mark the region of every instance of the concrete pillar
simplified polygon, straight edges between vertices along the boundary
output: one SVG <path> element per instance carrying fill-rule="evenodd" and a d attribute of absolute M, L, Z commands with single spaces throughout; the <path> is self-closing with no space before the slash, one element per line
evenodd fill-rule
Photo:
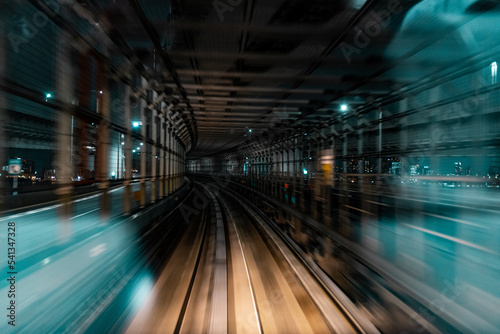
<path fill-rule="evenodd" d="M 346 212 L 347 198 L 346 194 L 347 192 L 347 181 L 348 183 L 347 176 L 348 172 L 347 170 L 348 148 L 348 133 L 344 131 L 343 138 L 343 175 L 344 175 L 341 187 L 340 186 L 341 192 L 341 196 L 337 198 L 339 198 L 339 205 L 338 205 L 340 213 L 339 218 L 339 232 L 344 236 L 349 237 L 349 220 L 348 216 L 344 213 Z M 343 130 L 347 129 L 347 123 L 344 119 L 343 126 Z"/>
<path fill-rule="evenodd" d="M 181 154 L 180 159 L 180 172 L 179 185 L 181 188 L 184 182 L 185 172 L 185 152 L 181 142 L 180 150 Z M 225 164 L 224 162 L 222 174 L 223 173 L 225 173 Z"/>
<path fill-rule="evenodd" d="M 180 171 L 180 147 L 179 138 L 177 138 L 176 143 L 176 190 L 179 189 Z"/>
<path fill-rule="evenodd" d="M 332 165 L 332 188 L 334 188 L 337 186 L 336 181 L 338 175 L 336 167 L 337 167 L 336 161 L 337 159 L 337 140 L 338 138 L 336 134 L 335 124 L 331 124 L 331 141 L 333 158 Z"/>
<path fill-rule="evenodd" d="M 179 155 L 180 153 L 179 160 L 179 189 L 182 185 L 183 175 L 184 174 L 183 163 L 183 148 L 181 142 L 179 138 Z"/>
<path fill-rule="evenodd" d="M 176 142 L 177 151 L 176 176 L 177 174 L 176 181 L 176 189 L 179 189 L 180 185 L 180 181 L 181 165 L 181 151 L 180 138 L 177 138 L 177 144 Z"/>
<path fill-rule="evenodd" d="M 172 192 L 172 187 L 173 189 L 172 182 L 172 162 L 173 164 L 172 157 L 172 132 L 173 130 L 172 125 L 169 121 L 168 126 L 167 142 L 168 156 L 168 162 L 167 160 L 168 172 L 167 183 L 168 194 L 169 196 Z"/>
<path fill-rule="evenodd" d="M 347 180 L 346 174 L 348 173 L 347 168 L 347 162 L 348 156 L 347 158 L 348 142 L 348 133 L 346 132 L 344 132 L 343 137 L 343 170 L 344 176 L 343 181 L 344 179 L 343 186 L 345 187 Z M 344 127 L 343 125 L 344 131 L 347 127 L 347 122 L 345 119 L 343 122 Z"/>
<path fill-rule="evenodd" d="M 287 166 L 286 149 L 285 143 L 281 143 L 282 147 L 281 148 L 281 168 L 280 181 L 283 182 L 285 177 L 286 177 Z"/>
<path fill-rule="evenodd" d="M 365 171 L 365 161 L 363 157 L 364 153 L 364 128 L 361 127 L 358 131 L 358 141 L 357 145 L 358 157 L 360 157 L 358 161 L 358 173 L 360 174 L 358 180 L 358 190 L 360 193 L 360 199 L 359 206 L 363 211 L 359 211 L 359 221 L 351 222 L 351 235 L 355 241 L 362 241 L 363 236 L 363 232 L 365 228 L 368 224 L 369 217 L 365 214 L 367 208 L 367 204 L 370 205 L 366 200 L 366 195 L 369 190 L 369 181 L 364 177 Z M 358 125 L 361 125 L 361 121 L 362 120 L 358 119 Z"/>
<path fill-rule="evenodd" d="M 262 173 L 262 156 L 260 151 L 258 151 L 256 156 L 257 162 L 257 171 L 256 184 L 256 188 L 260 190 L 261 181 Z"/>
<path fill-rule="evenodd" d="M 327 181 L 324 187 L 325 194 L 324 211 L 323 215 L 324 219 L 324 224 L 331 227 L 332 221 L 332 197 L 331 199 L 332 188 L 335 184 L 335 139 L 336 139 L 333 135 L 329 138 L 331 144 L 326 143 L 325 148 L 330 145 L 330 149 L 329 149 L 331 156 L 330 166 L 331 170 L 331 174 L 324 179 Z M 330 134 L 334 134 L 334 126 L 332 124 Z"/>
<path fill-rule="evenodd" d="M 173 157 L 173 187 L 172 191 L 175 191 L 177 188 L 177 145 L 177 139 L 175 135 L 174 134 L 173 141 L 173 154 L 172 159 Z"/>
<path fill-rule="evenodd" d="M 275 153 L 276 159 L 274 163 L 274 178 L 275 196 L 273 196 L 277 199 L 279 199 L 280 195 L 280 189 L 279 189 L 282 161 L 282 157 L 280 149 L 280 144 L 279 142 L 275 148 Z"/>
<path fill-rule="evenodd" d="M 179 164 L 178 175 L 179 173 L 178 182 L 178 187 L 179 189 L 182 185 L 183 173 L 183 149 L 181 139 L 179 139 Z M 222 170 L 222 167 L 221 168 Z"/>
<path fill-rule="evenodd" d="M 266 170 L 265 185 L 265 189 L 266 193 L 270 194 L 271 192 L 272 185 L 271 180 L 271 156 L 272 154 L 270 149 L 269 148 L 266 152 Z"/>
<path fill-rule="evenodd" d="M 177 137 L 174 143 L 175 143 L 175 189 L 176 191 L 179 187 L 179 145 L 179 140 Z"/>
<path fill-rule="evenodd" d="M 186 170 L 186 150 L 187 149 L 183 148 L 183 171 L 182 184 L 186 183 L 185 182 Z"/>
<path fill-rule="evenodd" d="M 303 139 L 302 134 L 299 138 L 300 143 L 299 144 L 298 150 L 299 166 L 299 186 L 296 193 L 300 194 L 299 197 L 298 206 L 301 211 L 304 212 L 305 208 L 305 183 L 303 170 L 304 168 L 304 153 L 303 155 L 304 148 L 303 143 Z"/>
<path fill-rule="evenodd" d="M 276 172 L 277 162 L 276 164 L 277 159 L 277 155 L 275 150 L 273 146 L 271 149 L 271 154 L 272 160 L 270 166 L 270 172 L 271 192 L 271 196 L 274 197 L 275 197 L 275 186 Z"/>
<path fill-rule="evenodd" d="M 399 133 L 400 153 L 399 157 L 400 165 L 400 170 L 401 175 L 405 175 L 407 170 L 410 167 L 408 162 L 409 160 L 408 155 L 400 152 L 408 149 L 409 145 L 408 130 L 408 124 L 407 117 L 399 120 Z M 409 104 L 408 98 L 403 98 L 399 103 L 399 107 L 401 112 L 408 110 Z M 413 158 L 421 152 L 413 152 Z M 400 188 L 399 183 L 400 185 L 399 181 L 397 184 L 397 188 Z M 431 161 L 431 168 L 434 168 Z"/>
<path fill-rule="evenodd" d="M 73 86 L 73 70 L 71 64 L 71 48 L 70 37 L 67 33 L 63 32 L 61 37 L 59 50 L 60 52 L 57 58 L 57 80 L 56 84 L 57 92 L 56 98 L 65 104 L 65 108 L 59 112 L 57 119 L 56 144 L 56 160 L 54 164 L 56 172 L 56 181 L 58 185 L 57 192 L 61 206 L 59 212 L 59 216 L 61 223 L 60 237 L 64 239 L 70 236 L 70 226 L 69 220 L 72 214 L 71 205 L 71 200 L 73 189 L 71 177 L 73 173 L 72 138 L 72 117 L 70 107 L 72 102 Z"/>
<path fill-rule="evenodd" d="M 297 144 L 297 138 L 293 138 L 292 141 L 292 148 L 293 156 L 292 154 L 293 164 L 292 185 L 292 190 L 291 195 L 293 199 L 293 202 L 291 198 L 291 204 L 293 208 L 297 207 L 297 190 L 298 184 L 297 179 L 299 175 L 300 172 L 298 163 Z"/>
<path fill-rule="evenodd" d="M 383 245 L 381 252 L 383 257 L 391 261 L 397 261 L 397 246 L 398 242 L 397 238 L 398 234 L 396 233 L 397 227 L 396 207 L 400 206 L 398 198 L 405 199 L 404 189 L 405 185 L 402 185 L 400 181 L 397 177 L 395 177 L 388 180 L 392 181 L 385 190 L 390 193 L 392 193 L 390 197 L 386 197 L 386 201 L 385 203 L 389 205 L 388 210 L 384 215 L 383 219 L 378 219 L 378 234 L 380 245 Z M 399 120 L 399 135 L 400 137 L 399 142 L 400 146 L 399 149 L 400 153 L 399 157 L 400 165 L 400 171 L 401 175 L 404 175 L 409 167 L 408 162 L 408 156 L 403 153 L 409 147 L 408 136 L 407 118 L 403 118 Z M 398 112 L 402 112 L 407 111 L 410 106 L 408 98 L 405 98 L 399 101 L 399 108 Z M 376 202 L 381 202 L 381 200 L 377 198 Z"/>
<path fill-rule="evenodd" d="M 382 147 L 383 136 L 382 129 L 383 131 L 383 126 L 382 122 L 383 114 L 382 108 L 379 108 L 378 115 L 378 124 L 377 145 L 377 150 L 378 154 L 377 163 L 377 172 L 378 176 L 376 180 L 376 184 L 379 185 L 382 183 Z"/>
<path fill-rule="evenodd" d="M 248 158 L 248 177 L 250 181 L 250 183 L 253 179 L 253 158 L 252 153 L 249 152 L 245 154 L 247 154 L 249 155 Z"/>
<path fill-rule="evenodd" d="M 165 120 L 163 116 L 162 115 L 159 119 L 160 125 L 159 130 L 160 128 L 160 135 L 159 133 L 160 143 L 160 152 L 158 158 L 159 156 L 160 161 L 159 180 L 159 199 L 161 199 L 165 197 L 165 177 L 166 173 L 165 166 L 165 158 L 166 154 L 165 147 L 166 142 L 165 141 L 165 130 L 166 132 L 165 124 Z"/>
<path fill-rule="evenodd" d="M 158 161 L 157 157 L 159 153 L 158 151 L 157 132 L 158 121 L 157 116 L 157 110 L 152 108 L 151 113 L 151 121 L 150 128 L 151 138 L 153 142 L 151 149 L 151 153 L 150 157 L 151 161 L 151 203 L 154 203 L 156 200 L 157 172 L 157 161 Z"/>
<path fill-rule="evenodd" d="M 357 136 L 358 134 L 357 143 L 358 164 L 357 168 L 358 170 L 358 174 L 364 174 L 365 166 L 365 164 L 363 156 L 363 128 L 359 128 L 358 131 Z M 360 185 L 363 181 L 363 179 L 362 175 L 360 175 L 358 182 Z"/>
<path fill-rule="evenodd" d="M 165 155 L 166 153 L 165 161 L 166 171 L 165 192 L 166 196 L 170 195 L 171 191 L 170 192 L 171 180 L 171 153 L 170 149 L 171 141 L 171 132 L 172 130 L 170 121 L 166 121 L 166 131 L 165 136 L 166 140 L 165 147 Z"/>
<path fill-rule="evenodd" d="M 320 204 L 323 200 L 321 190 L 322 185 L 323 181 L 321 167 L 321 141 L 317 139 L 314 146 L 311 148 L 315 151 L 314 154 L 314 159 L 312 163 L 313 166 L 311 172 L 315 173 L 312 184 L 313 187 L 312 192 L 311 205 L 311 209 L 312 217 L 316 220 L 322 222 L 322 214 L 320 210 Z M 313 155 L 313 153 L 310 154 Z"/>
<path fill-rule="evenodd" d="M 5 138 L 5 126 L 7 125 L 8 121 L 5 109 L 1 106 L 5 106 L 5 98 L 4 94 L 2 90 L 0 90 L 0 119 L 5 120 L 2 122 L 0 122 L 0 160 L 3 164 L 7 158 L 5 152 L 6 141 Z M 5 71 L 5 61 L 6 57 L 5 38 L 6 34 L 4 24 L 0 24 L 0 83 L 3 83 L 3 79 Z M 0 178 L 0 211 L 5 210 L 5 195 L 4 188 L 5 190 L 4 178 Z"/>
<path fill-rule="evenodd" d="M 293 138 L 288 140 L 288 152 L 289 170 L 287 183 L 289 184 L 289 188 L 288 193 L 289 197 L 287 203 L 292 206 L 292 197 L 294 197 L 295 174 L 296 172 L 295 168 L 295 164 L 294 139 Z"/>
<path fill-rule="evenodd" d="M 265 149 L 263 149 L 261 154 L 262 168 L 261 183 L 260 187 L 261 191 L 265 191 L 267 182 L 267 170 L 268 166 L 267 157 L 267 150 Z"/>
<path fill-rule="evenodd" d="M 175 186 L 174 187 L 175 168 L 174 169 L 175 163 L 175 151 L 174 153 L 175 147 L 175 142 L 173 129 L 172 127 L 172 131 L 170 134 L 170 146 L 169 146 L 171 151 L 170 156 L 170 180 L 169 191 L 171 194 L 174 190 Z"/>
<path fill-rule="evenodd" d="M 448 130 L 446 126 L 442 123 L 436 127 L 438 128 L 433 129 L 432 125 L 428 126 L 431 146 L 429 151 L 424 147 L 419 148 L 419 156 L 421 157 L 428 153 L 430 156 L 430 168 L 437 173 L 440 173 L 443 153 L 437 153 L 440 151 L 436 149 L 445 136 L 441 136 L 440 133 Z M 434 103 L 441 100 L 441 86 L 437 86 L 430 89 L 430 103 Z M 480 121 L 484 117 L 476 117 L 476 121 L 472 121 L 476 131 L 480 134 L 477 138 L 480 139 L 485 139 L 486 133 L 481 125 Z M 442 110 L 437 108 L 434 108 L 431 113 L 431 117 L 428 124 L 435 124 L 435 121 L 439 121 L 443 119 Z M 476 145 L 475 150 L 480 159 L 483 159 L 486 151 L 484 145 Z M 478 115 L 482 113 L 485 108 L 479 106 L 478 111 Z M 437 196 L 436 191 L 432 191 L 434 198 Z M 453 134 L 448 135 L 453 137 Z M 481 101 L 477 102 L 481 104 Z"/>
<path fill-rule="evenodd" d="M 307 176 L 307 178 L 304 183 L 304 187 L 303 196 L 304 194 L 303 206 L 302 208 L 304 213 L 308 214 L 310 209 L 309 204 L 310 203 L 312 203 L 311 192 L 309 186 L 311 183 L 312 173 L 310 165 L 310 160 L 309 158 L 311 154 L 311 149 L 310 144 L 308 144 L 303 151 L 304 161 L 304 168 L 308 171 Z M 306 199 L 306 195 L 307 193 L 307 197 Z"/>
<path fill-rule="evenodd" d="M 125 131 L 124 148 L 125 152 L 124 153 L 125 157 L 124 194 L 123 200 L 124 202 L 124 213 L 127 214 L 131 211 L 131 198 L 132 164 L 133 158 L 132 149 L 132 135 L 131 126 L 132 122 L 131 117 L 131 102 L 130 98 L 131 92 L 131 87 L 126 85 L 125 90 L 124 111 L 125 125 L 126 129 Z"/>
<path fill-rule="evenodd" d="M 261 150 L 258 154 L 259 168 L 258 182 L 257 186 L 259 190 L 262 190 L 262 183 L 264 172 L 264 162 L 263 153 Z"/>
<path fill-rule="evenodd" d="M 288 162 L 287 159 L 286 146 L 286 142 L 283 142 L 282 145 L 282 156 L 281 154 L 282 160 L 282 166 L 281 175 L 279 184 L 280 190 L 280 200 L 284 201 L 285 197 L 284 186 L 286 181 L 287 175 L 287 166 Z"/>
<path fill-rule="evenodd" d="M 109 180 L 109 154 L 111 141 L 109 124 L 111 123 L 110 102 L 110 91 L 107 78 L 108 68 L 107 64 L 104 64 L 104 77 L 101 81 L 101 89 L 102 93 L 98 101 L 99 105 L 99 111 L 102 117 L 102 119 L 99 125 L 98 134 L 97 161 L 98 159 L 97 172 L 97 180 L 99 183 L 99 188 L 102 192 L 101 197 L 101 205 L 100 216 L 102 221 L 107 221 L 109 217 L 111 205 L 109 195 L 109 189 L 110 185 Z"/>
<path fill-rule="evenodd" d="M 146 188 L 147 166 L 147 138 L 147 131 L 146 107 L 146 101 L 142 98 L 140 101 L 140 108 L 141 130 L 141 141 L 144 145 L 140 147 L 139 153 L 140 157 L 140 207 L 144 207 L 146 204 Z M 142 88 L 148 85 L 147 81 L 142 77 Z"/>

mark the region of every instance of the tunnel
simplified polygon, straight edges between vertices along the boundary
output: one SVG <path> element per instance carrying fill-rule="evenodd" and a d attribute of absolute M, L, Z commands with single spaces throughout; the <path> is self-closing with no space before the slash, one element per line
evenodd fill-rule
<path fill-rule="evenodd" d="M 401 334 L 446 333 L 500 333 L 500 84 L 497 78 L 500 56 L 500 2 L 495 0 L 98 0 L 4 0 L 0 2 L 0 285 L 1 333 L 124 333 L 128 334 L 365 333 Z"/>

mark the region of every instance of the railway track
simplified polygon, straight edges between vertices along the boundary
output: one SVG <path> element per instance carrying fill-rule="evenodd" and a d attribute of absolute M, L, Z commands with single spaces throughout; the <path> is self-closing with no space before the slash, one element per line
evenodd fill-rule
<path fill-rule="evenodd" d="M 164 269 L 147 300 L 130 324 L 126 333 L 325 333 L 377 333 L 377 329 L 355 312 L 352 305 L 341 305 L 342 297 L 332 295 L 320 278 L 311 273 L 309 268 L 302 261 L 262 219 L 256 209 L 233 193 L 205 183 L 198 185 L 198 200 L 190 207 L 185 208 L 193 218 L 177 248 Z"/>

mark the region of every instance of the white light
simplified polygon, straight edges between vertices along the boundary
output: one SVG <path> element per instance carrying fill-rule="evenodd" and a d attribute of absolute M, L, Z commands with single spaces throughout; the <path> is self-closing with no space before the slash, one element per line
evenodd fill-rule
<path fill-rule="evenodd" d="M 497 82 L 497 73 L 498 67 L 497 62 L 493 62 L 491 65 L 491 70 L 492 84 L 496 84 Z"/>
<path fill-rule="evenodd" d="M 134 153 L 136 153 L 136 150 L 131 151 Z"/>
<path fill-rule="evenodd" d="M 138 122 L 133 122 L 132 124 L 134 128 L 136 128 L 140 126 L 140 123 Z"/>
<path fill-rule="evenodd" d="M 249 133 L 252 133 L 252 129 L 249 129 Z"/>
<path fill-rule="evenodd" d="M 347 111 L 348 110 L 348 106 L 346 104 L 342 104 L 341 107 L 341 111 Z"/>
<path fill-rule="evenodd" d="M 304 167 L 303 172 L 303 174 L 306 175 L 308 174 L 308 172 Z"/>
<path fill-rule="evenodd" d="M 124 145 L 124 142 L 122 142 L 121 145 Z"/>
<path fill-rule="evenodd" d="M 102 92 L 104 91 L 100 91 L 100 94 L 104 93 Z"/>
<path fill-rule="evenodd" d="M 52 96 L 49 92 L 47 95 L 46 93 L 46 98 L 51 98 Z"/>
<path fill-rule="evenodd" d="M 152 279 L 148 274 L 144 274 L 135 284 L 131 295 L 134 298 L 130 301 L 130 305 L 133 311 L 136 312 L 147 302 L 154 284 Z"/>
<path fill-rule="evenodd" d="M 116 174 L 117 173 L 113 172 L 110 174 L 114 177 Z"/>
<path fill-rule="evenodd" d="M 137 147 L 137 150 L 140 150 L 140 147 Z"/>
<path fill-rule="evenodd" d="M 141 146 L 143 146 L 143 143 L 140 143 Z"/>

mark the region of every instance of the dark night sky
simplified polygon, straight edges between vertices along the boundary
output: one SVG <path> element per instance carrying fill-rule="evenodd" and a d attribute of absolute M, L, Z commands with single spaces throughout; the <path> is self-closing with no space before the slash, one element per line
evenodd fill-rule
<path fill-rule="evenodd" d="M 43 173 L 44 168 L 49 170 L 52 164 L 53 156 L 54 151 L 44 150 L 22 149 L 16 149 L 10 148 L 7 153 L 8 153 L 8 158 L 15 158 L 15 157 L 33 161 L 35 165 L 35 169 L 39 174 Z M 7 166 L 7 161 L 5 163 Z"/>

